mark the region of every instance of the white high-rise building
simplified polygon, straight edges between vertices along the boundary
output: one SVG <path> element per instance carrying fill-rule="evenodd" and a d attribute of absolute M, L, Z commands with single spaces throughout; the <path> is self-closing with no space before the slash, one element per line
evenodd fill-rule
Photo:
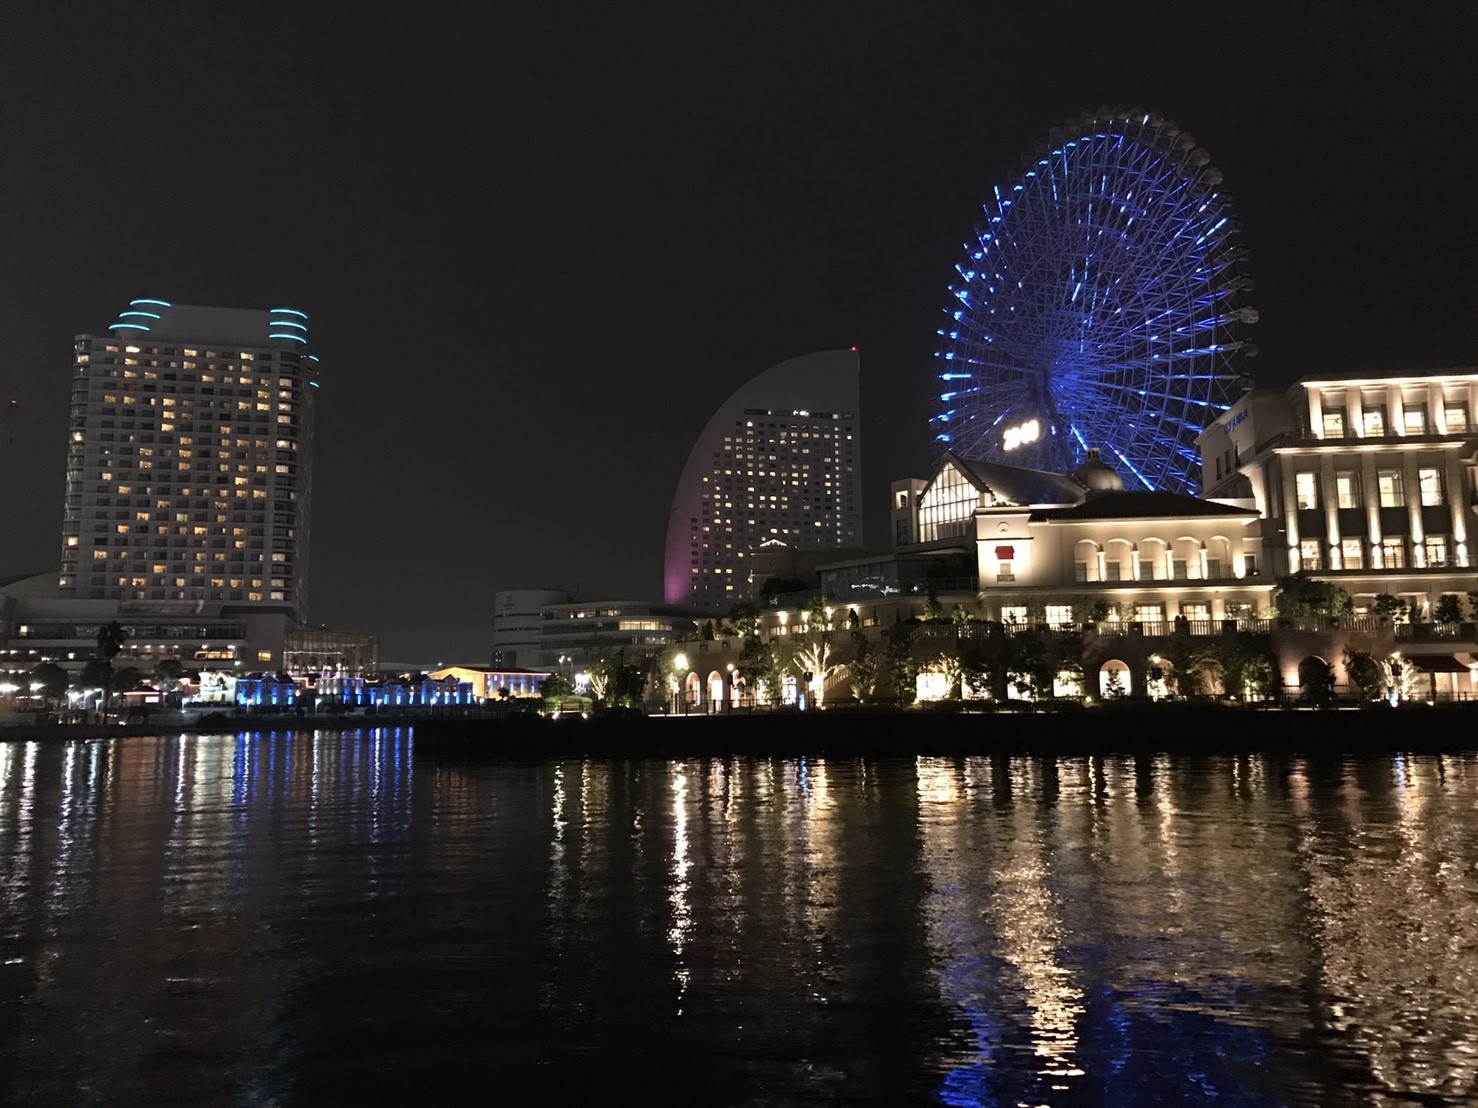
<path fill-rule="evenodd" d="M 116 601 L 164 608 L 211 603 L 279 611 L 301 620 L 305 599 L 317 358 L 308 353 L 308 318 L 296 309 L 251 310 L 177 305 L 158 299 L 134 299 L 104 334 L 76 336 L 74 351 L 60 598 Z"/>
<path fill-rule="evenodd" d="M 734 392 L 707 423 L 682 472 L 671 509 L 666 544 L 664 593 L 667 603 L 720 612 L 747 595 L 751 552 L 770 539 L 801 550 L 855 547 L 861 544 L 860 374 L 858 354 L 853 350 L 822 352 L 796 358 L 770 368 Z"/>

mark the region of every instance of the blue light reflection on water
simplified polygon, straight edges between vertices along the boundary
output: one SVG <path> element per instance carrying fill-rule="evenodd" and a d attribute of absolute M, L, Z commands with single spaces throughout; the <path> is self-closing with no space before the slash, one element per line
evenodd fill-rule
<path fill-rule="evenodd" d="M 414 760 L 406 730 L 0 744 L 0 1101 L 76 1102 L 103 1088 L 116 1098 L 303 1102 L 409 1096 L 433 1082 L 454 1098 L 516 1081 L 549 1101 L 610 1087 L 650 1101 L 756 1102 L 1135 1103 L 1204 1100 L 1246 1105 L 1420 1096 L 1428 1103 L 1464 1103 L 1476 1089 L 1478 959 L 1478 761 L 1433 757 L 1312 764 L 1283 759 L 941 759 L 548 763 L 468 766 Z"/>

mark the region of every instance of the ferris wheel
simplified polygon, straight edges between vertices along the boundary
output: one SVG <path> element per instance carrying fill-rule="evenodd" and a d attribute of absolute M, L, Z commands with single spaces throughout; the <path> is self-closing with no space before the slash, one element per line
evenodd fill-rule
<path fill-rule="evenodd" d="M 1194 440 L 1229 404 L 1239 386 L 1236 358 L 1257 352 L 1240 335 L 1258 312 L 1237 302 L 1251 288 L 1229 196 L 1220 191 L 1222 176 L 1189 132 L 1157 114 L 1119 107 L 1070 119 L 1025 159 L 1013 184 L 996 190 L 953 281 L 940 344 L 941 411 L 931 419 L 938 443 L 963 456 L 1068 473 L 1096 446 L 1131 488 L 1195 493 L 1199 485 L 1199 457 Z"/>

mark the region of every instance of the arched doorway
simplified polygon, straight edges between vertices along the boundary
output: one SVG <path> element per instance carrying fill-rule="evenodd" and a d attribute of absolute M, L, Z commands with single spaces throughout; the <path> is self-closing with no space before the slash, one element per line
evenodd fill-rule
<path fill-rule="evenodd" d="M 1158 700 L 1167 698 L 1177 691 L 1174 678 L 1174 668 L 1170 661 L 1155 653 L 1148 660 L 1145 673 L 1145 691 L 1153 699 Z"/>
<path fill-rule="evenodd" d="M 685 680 L 684 688 L 685 701 L 691 707 L 696 707 L 701 701 L 701 680 L 696 672 L 690 672 Z"/>
<path fill-rule="evenodd" d="M 1298 674 L 1301 698 L 1313 703 L 1324 703 L 1333 698 L 1334 676 L 1332 666 L 1320 656 L 1310 655 L 1299 661 Z"/>
<path fill-rule="evenodd" d="M 1132 684 L 1130 667 L 1120 659 L 1110 659 L 1101 666 L 1098 674 L 1099 694 L 1102 699 L 1115 699 L 1129 695 L 1132 690 Z"/>

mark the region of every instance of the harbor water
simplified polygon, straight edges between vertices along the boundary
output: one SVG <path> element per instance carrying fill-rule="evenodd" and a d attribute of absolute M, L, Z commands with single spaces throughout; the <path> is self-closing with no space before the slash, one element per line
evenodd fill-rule
<path fill-rule="evenodd" d="M 416 755 L 410 730 L 392 729 L 0 743 L 0 1103 L 304 1105 L 331 1103 L 950 1104 L 1465 1104 L 1478 1097 L 1478 757 L 1181 757 L 558 760 L 468 764 Z"/>

